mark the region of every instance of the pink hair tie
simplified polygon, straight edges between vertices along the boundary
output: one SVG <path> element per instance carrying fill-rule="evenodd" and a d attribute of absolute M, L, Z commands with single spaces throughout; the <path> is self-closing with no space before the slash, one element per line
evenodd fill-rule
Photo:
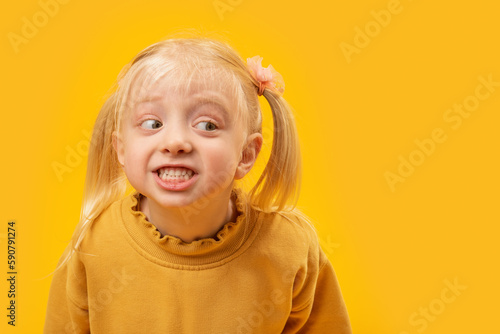
<path fill-rule="evenodd" d="M 252 76 L 259 84 L 258 88 L 258 95 L 261 96 L 266 88 L 269 88 L 274 90 L 280 94 L 283 94 L 285 85 L 283 78 L 280 73 L 278 73 L 270 64 L 267 68 L 263 68 L 261 64 L 263 58 L 259 56 L 255 56 L 251 58 L 247 58 L 247 65 Z"/>

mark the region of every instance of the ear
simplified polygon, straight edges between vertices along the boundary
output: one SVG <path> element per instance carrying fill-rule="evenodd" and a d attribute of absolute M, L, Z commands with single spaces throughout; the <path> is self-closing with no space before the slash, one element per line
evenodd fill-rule
<path fill-rule="evenodd" d="M 254 133 L 247 137 L 247 141 L 241 155 L 241 158 L 238 164 L 235 175 L 235 179 L 240 179 L 244 177 L 252 168 L 260 152 L 262 146 L 263 140 L 263 136 L 259 133 Z"/>
<path fill-rule="evenodd" d="M 124 166 L 124 144 L 122 140 L 120 135 L 115 130 L 112 134 L 112 140 L 113 146 L 117 154 L 117 157 L 119 162 L 121 166 Z"/>

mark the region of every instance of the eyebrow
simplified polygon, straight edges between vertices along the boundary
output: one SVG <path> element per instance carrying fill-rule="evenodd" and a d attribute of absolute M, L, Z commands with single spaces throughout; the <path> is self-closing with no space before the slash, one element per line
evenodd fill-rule
<path fill-rule="evenodd" d="M 214 105 L 218 107 L 218 108 L 223 114 L 226 119 L 230 119 L 230 114 L 226 107 L 226 105 L 223 100 L 213 95 L 209 97 L 196 97 L 192 98 L 195 100 L 190 104 L 193 105 L 206 105 L 204 104 Z"/>
<path fill-rule="evenodd" d="M 188 98 L 193 101 L 189 103 L 190 107 L 198 105 L 203 105 L 208 104 L 217 106 L 218 108 L 223 114 L 226 119 L 230 119 L 232 117 L 226 107 L 226 103 L 220 98 L 215 95 L 205 96 L 195 96 Z M 135 102 L 136 107 L 137 106 L 144 103 L 154 102 L 162 99 L 164 97 L 161 95 L 155 95 L 151 96 L 147 96 Z"/>

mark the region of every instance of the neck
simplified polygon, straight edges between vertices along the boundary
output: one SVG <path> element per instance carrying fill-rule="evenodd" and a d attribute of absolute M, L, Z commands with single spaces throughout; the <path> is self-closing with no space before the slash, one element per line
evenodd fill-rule
<path fill-rule="evenodd" d="M 162 235 L 169 235 L 177 237 L 187 243 L 200 239 L 214 237 L 219 230 L 228 222 L 236 220 L 237 212 L 235 205 L 231 199 L 231 188 L 227 193 L 223 193 L 216 197 L 208 199 L 203 199 L 207 202 L 198 202 L 186 207 L 166 208 L 161 206 L 145 197 L 142 197 L 139 208 L 145 215 L 148 220 L 159 230 Z M 200 205 L 200 203 L 208 203 L 210 204 Z"/>

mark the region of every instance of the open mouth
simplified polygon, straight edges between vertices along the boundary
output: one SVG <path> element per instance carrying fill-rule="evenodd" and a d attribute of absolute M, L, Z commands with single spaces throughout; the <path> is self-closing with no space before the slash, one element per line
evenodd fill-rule
<path fill-rule="evenodd" d="M 187 168 L 181 167 L 174 167 L 176 168 L 169 167 L 165 167 L 157 170 L 158 177 L 162 180 L 164 181 L 173 182 L 184 182 L 190 180 L 196 173 L 192 170 Z"/>

